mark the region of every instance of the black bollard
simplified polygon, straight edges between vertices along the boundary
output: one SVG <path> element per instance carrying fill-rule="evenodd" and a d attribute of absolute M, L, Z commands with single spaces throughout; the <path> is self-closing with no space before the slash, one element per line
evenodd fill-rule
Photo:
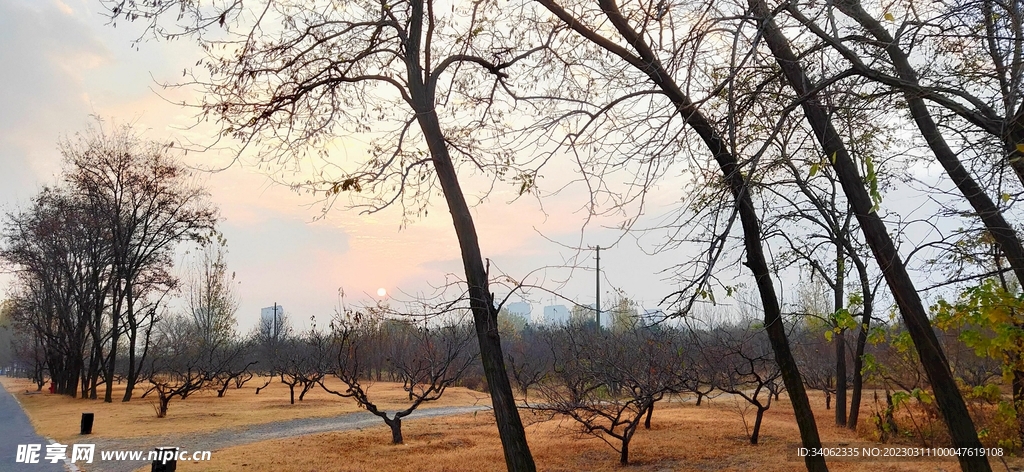
<path fill-rule="evenodd" d="M 80 434 L 83 435 L 92 434 L 92 430 L 94 421 L 94 413 L 82 413 Z"/>
<path fill-rule="evenodd" d="M 176 461 L 174 457 L 179 448 L 176 447 L 155 447 L 156 454 L 156 458 L 152 463 L 151 468 L 151 472 L 176 472 Z"/>

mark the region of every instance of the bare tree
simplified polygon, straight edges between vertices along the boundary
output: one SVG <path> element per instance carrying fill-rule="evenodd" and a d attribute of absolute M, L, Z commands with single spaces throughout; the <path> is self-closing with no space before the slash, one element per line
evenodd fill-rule
<path fill-rule="evenodd" d="M 23 212 L 8 216 L 2 257 L 14 270 L 16 282 L 11 313 L 15 322 L 24 328 L 21 332 L 32 335 L 35 344 L 44 353 L 47 369 L 58 393 L 75 396 L 80 388 L 84 396 L 90 385 L 95 388 L 99 370 L 100 347 L 104 341 L 98 327 L 105 306 L 110 270 L 109 258 L 110 252 L 106 231 L 89 202 L 62 188 L 46 188 L 34 198 L 32 206 Z"/>
<path fill-rule="evenodd" d="M 650 416 L 656 402 L 673 392 L 679 391 L 682 364 L 677 338 L 672 332 L 648 327 L 611 332 L 570 325 L 549 332 L 548 344 L 552 351 L 554 364 L 549 378 L 540 384 L 543 402 L 533 405 L 533 409 L 567 416 L 577 422 L 582 433 L 600 438 L 619 452 L 620 464 L 625 465 L 629 463 L 629 445 L 639 425 L 644 421 L 649 428 Z"/>
<path fill-rule="evenodd" d="M 709 355 L 716 356 L 721 364 L 715 382 L 716 387 L 720 390 L 740 397 L 757 409 L 753 427 L 749 432 L 751 444 L 758 444 L 764 414 L 771 406 L 773 397 L 777 395 L 781 387 L 780 381 L 781 373 L 778 365 L 772 357 L 772 351 L 763 330 L 750 320 L 736 325 L 716 327 L 711 334 L 713 345 L 707 346 Z"/>
<path fill-rule="evenodd" d="M 757 20 L 757 26 L 788 84 L 800 99 L 800 106 L 820 145 L 830 160 L 846 196 L 854 210 L 863 233 L 896 301 L 935 393 L 938 406 L 946 421 L 954 447 L 981 448 L 977 432 L 930 323 L 926 312 L 903 261 L 875 208 L 874 202 L 843 139 L 834 126 L 829 113 L 816 96 L 816 84 L 807 74 L 786 37 L 775 21 L 772 11 L 763 0 L 750 0 L 748 4 L 752 13 Z M 960 465 L 966 470 L 988 471 L 990 467 L 986 457 L 959 457 Z"/>
<path fill-rule="evenodd" d="M 170 401 L 177 397 L 183 400 L 190 395 L 207 387 L 209 379 L 208 367 L 204 367 L 204 346 L 194 337 L 198 334 L 190 319 L 179 315 L 170 318 L 160 323 L 155 337 L 153 351 L 145 377 L 152 386 L 143 396 L 154 390 L 158 394 L 157 417 L 162 418 L 166 416 Z"/>
<path fill-rule="evenodd" d="M 384 420 L 391 430 L 393 444 L 402 444 L 402 420 L 424 403 L 439 399 L 447 389 L 458 382 L 476 358 L 476 353 L 471 349 L 473 333 L 466 324 L 449 322 L 440 326 L 417 327 L 409 323 L 385 323 L 378 326 L 363 324 L 361 314 L 348 313 L 332 322 L 331 351 L 336 356 L 331 371 L 345 386 L 345 390 L 333 390 L 320 381 L 320 385 L 329 393 L 354 400 L 363 408 Z M 410 403 L 406 408 L 390 413 L 380 408 L 371 397 L 370 388 L 374 383 L 367 361 L 376 352 L 386 352 L 388 369 L 408 394 Z"/>
<path fill-rule="evenodd" d="M 364 197 L 362 209 L 372 212 L 393 204 L 410 205 L 425 213 L 425 199 L 439 188 L 447 203 L 461 251 L 482 361 L 509 470 L 535 470 L 504 366 L 494 304 L 473 218 L 457 172 L 464 165 L 486 172 L 495 179 L 508 178 L 524 193 L 532 188 L 535 174 L 516 165 L 514 151 L 484 149 L 491 140 L 474 132 L 482 124 L 503 128 L 503 114 L 511 109 L 494 98 L 504 91 L 509 68 L 527 54 L 498 34 L 486 34 L 499 20 L 502 11 L 487 3 L 437 9 L 432 0 L 415 0 L 401 3 L 359 2 L 340 6 L 330 2 L 268 0 L 258 5 L 232 3 L 211 5 L 187 1 L 148 3 L 107 1 L 113 19 L 145 19 L 157 35 L 192 34 L 206 44 L 232 43 L 237 55 L 222 48 L 205 48 L 211 56 L 201 61 L 211 79 L 199 81 L 207 93 L 200 113 L 216 116 L 224 135 L 233 137 L 249 148 L 258 148 L 268 163 L 299 159 L 306 149 L 326 155 L 325 143 L 345 133 L 376 133 L 368 160 L 348 167 L 335 177 L 326 177 L 299 185 L 320 192 L 330 203 L 342 193 Z M 184 30 L 169 31 L 159 20 L 165 12 L 175 12 Z M 219 27 L 227 30 L 226 37 L 215 38 Z M 483 75 L 464 76 L 465 71 L 480 71 Z"/>
<path fill-rule="evenodd" d="M 538 0 L 540 4 L 589 45 L 595 46 L 618 61 L 614 69 L 618 74 L 623 69 L 638 72 L 646 83 L 610 100 L 598 109 L 597 114 L 610 109 L 630 98 L 645 96 L 664 97 L 665 103 L 651 104 L 657 110 L 668 110 L 692 131 L 718 167 L 719 185 L 734 202 L 725 206 L 727 215 L 721 219 L 724 230 L 714 235 L 705 258 L 708 267 L 688 283 L 677 295 L 682 312 L 688 311 L 699 296 L 707 296 L 713 290 L 708 281 L 737 215 L 743 232 L 744 264 L 752 273 L 760 295 L 766 329 L 794 408 L 804 447 L 820 448 L 821 444 L 813 414 L 782 323 L 781 308 L 763 246 L 760 219 L 755 208 L 749 181 L 751 172 L 746 173 L 735 144 L 736 128 L 712 121 L 689 92 L 692 78 L 685 75 L 695 69 L 680 66 L 700 55 L 704 38 L 713 34 L 705 29 L 677 34 L 672 30 L 677 12 L 685 18 L 704 18 L 713 7 L 662 4 L 656 8 L 644 3 L 629 4 L 624 10 L 616 0 L 600 0 L 595 7 L 551 0 Z M 707 73 L 714 82 L 712 95 L 727 89 L 732 78 L 731 74 L 719 83 L 721 77 Z M 826 470 L 824 458 L 807 456 L 804 460 L 808 470 Z M 729 56 L 730 64 L 745 63 L 748 57 L 745 52 L 737 51 Z M 674 42 L 680 38 L 692 39 L 693 51 L 683 50 Z M 677 134 L 669 134 L 674 142 Z M 680 19 L 685 25 L 693 22 Z M 605 33 L 610 28 L 615 34 Z"/>
<path fill-rule="evenodd" d="M 208 202 L 206 190 L 194 182 L 191 172 L 173 157 L 164 145 L 142 140 L 130 126 L 121 126 L 109 132 L 94 129 L 61 142 L 60 147 L 67 164 L 66 179 L 71 188 L 87 201 L 105 231 L 111 247 L 109 333 L 106 337 L 109 347 L 105 363 L 106 402 L 111 401 L 112 383 L 123 335 L 126 341 L 127 387 L 122 401 L 129 401 L 146 356 L 159 305 L 178 282 L 170 273 L 176 244 L 187 240 L 203 241 L 212 236 L 217 212 Z"/>
<path fill-rule="evenodd" d="M 544 340 L 545 328 L 538 328 L 528 325 L 521 331 L 519 336 L 508 340 L 505 344 L 507 351 L 505 355 L 511 379 L 518 389 L 521 395 L 526 398 L 531 387 L 539 384 L 549 374 L 551 365 L 550 352 Z"/>

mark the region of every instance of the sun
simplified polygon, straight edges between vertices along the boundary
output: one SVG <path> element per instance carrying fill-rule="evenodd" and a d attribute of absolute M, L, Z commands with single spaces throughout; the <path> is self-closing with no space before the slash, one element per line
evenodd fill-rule
<path fill-rule="evenodd" d="M 384 297 L 387 295 L 387 291 L 385 288 L 381 287 L 382 288 L 378 288 L 376 294 L 380 297 Z"/>

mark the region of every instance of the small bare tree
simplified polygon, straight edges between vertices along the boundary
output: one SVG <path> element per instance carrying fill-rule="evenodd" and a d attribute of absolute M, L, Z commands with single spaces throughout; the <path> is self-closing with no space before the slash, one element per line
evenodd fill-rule
<path fill-rule="evenodd" d="M 402 420 L 424 403 L 440 399 L 448 387 L 457 383 L 477 357 L 472 342 L 474 338 L 472 328 L 462 323 L 449 323 L 434 327 L 418 327 L 406 322 L 364 323 L 361 315 L 337 318 L 332 325 L 331 351 L 336 359 L 331 372 L 345 384 L 345 390 L 334 390 L 325 385 L 322 379 L 318 382 L 325 391 L 341 397 L 351 398 L 368 411 L 384 420 L 391 430 L 393 444 L 402 444 Z M 374 384 L 368 361 L 378 352 L 385 352 L 387 367 L 393 377 L 402 383 L 410 402 L 408 406 L 391 414 L 380 408 L 370 396 L 369 389 Z"/>
<path fill-rule="evenodd" d="M 145 377 L 152 386 L 143 396 L 155 391 L 158 395 L 157 418 L 166 417 L 170 401 L 176 397 L 183 400 L 193 393 L 207 387 L 209 378 L 208 369 L 202 365 L 204 360 L 203 345 L 196 340 L 196 331 L 190 321 L 182 316 L 172 316 L 159 324 L 150 357 L 149 369 Z"/>
<path fill-rule="evenodd" d="M 547 347 L 540 329 L 527 325 L 519 334 L 519 336 L 510 338 L 505 344 L 507 351 L 505 355 L 510 378 L 524 398 L 528 396 L 529 388 L 540 383 L 550 371 L 551 363 L 550 351 Z"/>
<path fill-rule="evenodd" d="M 706 349 L 707 353 L 717 359 L 720 367 L 715 382 L 716 388 L 724 392 L 738 396 L 756 408 L 756 417 L 752 430 L 748 430 L 751 444 L 757 445 L 764 414 L 771 406 L 773 398 L 781 391 L 781 372 L 773 356 L 773 352 L 763 328 L 758 327 L 754 322 L 748 321 L 737 325 L 716 327 L 712 332 L 713 349 Z"/>
<path fill-rule="evenodd" d="M 644 422 L 649 426 L 654 404 L 668 394 L 679 391 L 683 364 L 677 336 L 672 331 L 646 327 L 615 332 L 603 331 L 584 326 L 569 326 L 550 332 L 548 343 L 553 354 L 554 364 L 549 380 L 539 384 L 545 402 L 532 406 L 535 410 L 568 416 L 577 422 L 582 434 L 595 436 L 608 444 L 620 454 L 620 464 L 627 465 L 629 460 L 629 445 L 639 425 Z"/>

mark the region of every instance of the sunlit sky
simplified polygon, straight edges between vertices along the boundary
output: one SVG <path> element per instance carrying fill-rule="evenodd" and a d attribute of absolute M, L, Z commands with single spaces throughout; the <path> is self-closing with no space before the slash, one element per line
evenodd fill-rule
<path fill-rule="evenodd" d="M 133 49 L 130 41 L 142 34 L 141 26 L 123 23 L 114 28 L 106 24 L 96 0 L 0 0 L 0 149 L 0 203 L 5 214 L 24 204 L 43 185 L 56 182 L 61 160 L 55 144 L 60 136 L 83 130 L 99 115 L 107 124 L 132 122 L 149 139 L 163 141 L 209 138 L 207 128 L 185 129 L 195 122 L 192 111 L 167 102 L 161 95 L 177 100 L 195 98 L 159 88 L 159 83 L 176 81 L 201 55 L 193 43 L 147 41 Z M 408 299 L 444 283 L 448 274 L 463 274 L 455 237 L 443 200 L 435 199 L 428 216 L 401 228 L 402 216 L 395 210 L 367 216 L 335 208 L 321 219 L 321 206 L 310 197 L 273 182 L 290 178 L 279 169 L 272 177 L 257 168 L 235 165 L 222 172 L 202 175 L 222 216 L 221 230 L 228 240 L 230 269 L 236 273 L 241 304 L 237 319 L 243 332 L 256 324 L 260 308 L 278 303 L 300 324 L 311 316 L 328 317 L 337 305 L 339 289 L 344 289 L 348 303 L 374 300 L 380 287 L 399 299 Z M 614 219 L 594 221 L 584 228 L 583 195 L 566 192 L 541 202 L 528 198 L 513 201 L 516 188 L 500 186 L 473 210 L 485 257 L 507 275 L 557 291 L 563 296 L 587 305 L 594 300 L 593 259 L 585 252 L 577 270 L 538 270 L 546 266 L 558 266 L 578 255 L 571 247 L 618 244 L 602 253 L 605 288 L 602 299 L 613 299 L 612 288 L 620 289 L 649 309 L 674 288 L 661 271 L 671 266 L 679 254 L 646 255 L 643 249 L 655 243 L 600 227 L 618 225 Z M 212 152 L 185 156 L 190 165 L 224 165 L 231 157 Z M 665 214 L 680 197 L 666 192 L 651 207 L 652 215 Z M 528 296 L 536 318 L 553 295 L 534 290 Z"/>

